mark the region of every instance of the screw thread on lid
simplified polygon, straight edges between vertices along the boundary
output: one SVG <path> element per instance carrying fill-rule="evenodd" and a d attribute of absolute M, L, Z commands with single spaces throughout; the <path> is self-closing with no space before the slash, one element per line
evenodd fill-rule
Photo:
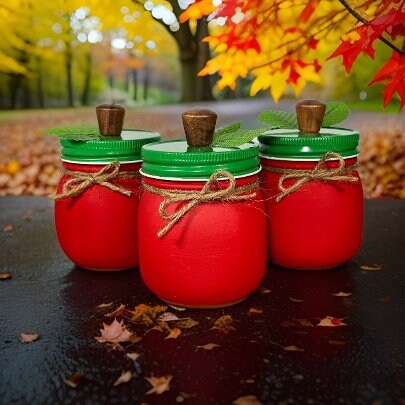
<path fill-rule="evenodd" d="M 321 127 L 327 105 L 317 100 L 304 100 L 296 104 L 296 108 L 298 125 L 299 130 L 304 133 L 315 134 L 319 133 Z"/>

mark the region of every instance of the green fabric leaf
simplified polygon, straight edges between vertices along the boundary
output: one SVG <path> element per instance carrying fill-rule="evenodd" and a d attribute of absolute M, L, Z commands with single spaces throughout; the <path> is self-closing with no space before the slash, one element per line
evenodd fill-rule
<path fill-rule="evenodd" d="M 243 144 L 251 141 L 259 135 L 270 129 L 268 128 L 257 128 L 259 129 L 247 130 L 239 129 L 233 132 L 223 133 L 220 138 L 214 135 L 213 146 L 230 148 L 239 146 Z M 240 123 L 238 123 L 238 124 L 240 128 Z"/>
<path fill-rule="evenodd" d="M 329 127 L 339 123 L 345 120 L 349 115 L 350 111 L 347 105 L 343 102 L 338 101 L 328 102 L 327 104 L 325 113 L 324 118 L 322 123 L 322 127 Z"/>
<path fill-rule="evenodd" d="M 46 129 L 45 132 L 48 135 L 55 136 L 60 138 L 74 140 L 78 141 L 99 140 L 107 138 L 100 135 L 99 128 L 94 126 L 74 126 L 70 127 L 55 127 Z"/>
<path fill-rule="evenodd" d="M 258 119 L 262 122 L 271 127 L 269 129 L 285 128 L 288 129 L 296 128 L 298 127 L 296 115 L 292 113 L 288 112 L 280 111 L 269 110 L 265 110 L 259 114 Z"/>

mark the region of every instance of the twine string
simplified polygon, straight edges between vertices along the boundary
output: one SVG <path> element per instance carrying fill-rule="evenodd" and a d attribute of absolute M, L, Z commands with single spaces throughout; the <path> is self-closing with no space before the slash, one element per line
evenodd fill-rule
<path fill-rule="evenodd" d="M 201 203 L 208 203 L 214 201 L 244 201 L 256 197 L 255 189 L 259 186 L 257 180 L 251 183 L 242 186 L 236 187 L 236 182 L 235 177 L 229 172 L 224 170 L 220 170 L 212 174 L 201 190 L 192 190 L 164 189 L 146 184 L 144 181 L 143 186 L 145 190 L 158 195 L 164 198 L 159 207 L 159 213 L 162 219 L 169 221 L 163 228 L 158 231 L 157 236 L 160 238 L 167 234 L 179 220 L 185 216 L 188 212 Z M 218 178 L 225 178 L 229 183 L 226 188 L 216 190 L 211 188 L 214 183 L 218 182 Z M 171 214 L 167 212 L 169 206 L 178 203 L 186 203 L 179 207 Z"/>
<path fill-rule="evenodd" d="M 108 164 L 98 171 L 94 173 L 75 171 L 64 169 L 62 174 L 72 177 L 63 184 L 62 192 L 53 197 L 54 200 L 60 200 L 66 198 L 73 198 L 77 197 L 90 187 L 94 185 L 98 185 L 119 193 L 129 197 L 131 196 L 132 192 L 119 185 L 111 183 L 111 180 L 123 178 L 134 178 L 138 177 L 138 173 L 133 171 L 126 171 L 120 172 L 120 162 L 115 161 Z"/>
<path fill-rule="evenodd" d="M 359 178 L 348 174 L 357 168 L 357 164 L 349 166 L 345 166 L 345 160 L 339 153 L 333 152 L 327 152 L 321 158 L 313 170 L 284 169 L 272 167 L 264 167 L 262 168 L 268 171 L 282 174 L 278 182 L 278 187 L 281 192 L 276 198 L 276 202 L 279 202 L 288 195 L 296 191 L 310 181 L 323 181 L 327 182 L 332 181 L 349 182 L 351 183 L 358 182 Z M 326 168 L 324 166 L 329 159 L 338 160 L 339 164 L 337 168 Z M 296 179 L 297 181 L 288 187 L 284 187 L 284 182 L 289 179 Z"/>

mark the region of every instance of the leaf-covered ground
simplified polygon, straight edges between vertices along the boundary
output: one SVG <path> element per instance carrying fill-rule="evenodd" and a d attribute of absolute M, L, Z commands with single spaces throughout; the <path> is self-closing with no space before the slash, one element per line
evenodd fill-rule
<path fill-rule="evenodd" d="M 58 140 L 42 134 L 45 128 L 67 125 L 96 124 L 95 110 L 91 108 L 74 109 L 0 113 L 0 196 L 9 195 L 33 195 L 48 196 L 54 192 L 59 180 L 60 157 Z M 405 124 L 404 113 L 396 115 L 361 113 L 353 113 L 348 124 L 361 131 L 360 156 L 360 171 L 366 198 L 392 197 L 405 199 Z M 145 110 L 129 110 L 126 115 L 125 127 L 159 131 L 164 139 L 182 138 L 183 134 L 180 112 L 190 107 L 178 105 L 152 108 Z M 249 101 L 242 107 L 240 102 L 213 104 L 208 107 L 218 110 L 219 116 L 218 126 L 239 120 L 247 122 L 246 127 L 253 122 L 259 111 L 269 106 L 261 102 Z M 275 107 L 283 109 L 284 105 Z"/>

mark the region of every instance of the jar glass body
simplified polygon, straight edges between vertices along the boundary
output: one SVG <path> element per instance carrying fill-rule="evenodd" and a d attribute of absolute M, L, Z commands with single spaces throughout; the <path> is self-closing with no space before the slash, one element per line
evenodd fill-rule
<path fill-rule="evenodd" d="M 267 159 L 262 157 L 261 162 L 263 169 L 261 173 L 261 180 L 269 216 L 268 221 L 269 239 L 268 244 L 270 261 L 282 267 L 305 270 L 318 270 L 336 267 L 351 259 L 359 249 L 362 239 L 363 217 L 363 194 L 361 182 L 357 171 L 353 170 L 349 175 L 359 178 L 357 182 L 328 181 L 310 181 L 276 203 L 276 197 L 280 194 L 279 181 L 282 174 L 265 170 L 272 167 L 282 169 L 307 170 L 313 170 L 318 162 L 311 161 L 295 161 Z M 326 161 L 326 168 L 338 168 L 338 161 Z M 345 158 L 345 166 L 355 165 L 357 158 Z M 283 187 L 288 188 L 298 179 L 288 179 L 283 182 Z"/>
<path fill-rule="evenodd" d="M 122 270 L 137 267 L 139 263 L 137 227 L 140 192 L 140 181 L 138 176 L 134 178 L 118 178 L 110 181 L 111 183 L 122 187 L 132 193 L 129 197 L 100 185 L 92 185 L 76 198 L 68 198 L 55 201 L 55 221 L 57 234 L 61 247 L 70 260 L 79 266 L 88 269 L 102 271 Z M 66 170 L 94 173 L 105 167 L 107 163 L 99 164 L 84 164 L 63 162 L 63 166 Z M 142 163 L 121 163 L 120 172 L 128 171 L 137 173 Z M 71 177 L 63 174 L 56 192 L 61 193 L 64 185 Z"/>
<path fill-rule="evenodd" d="M 159 206 L 165 198 L 146 190 L 142 194 L 139 212 L 139 224 L 140 268 L 141 275 L 148 288 L 164 301 L 181 306 L 190 307 L 221 307 L 231 305 L 244 299 L 260 285 L 266 270 L 267 233 L 263 198 L 260 190 L 256 189 L 254 198 L 244 201 L 229 202 L 217 201 L 199 204 L 186 213 L 167 234 L 160 238 L 156 234 L 168 223 L 159 215 Z M 188 181 L 164 180 L 144 177 L 144 181 L 149 185 L 165 189 L 188 190 L 201 190 L 206 181 Z M 241 186 L 257 180 L 257 174 L 237 179 L 236 186 Z M 173 203 L 168 208 L 169 213 L 176 211 L 185 203 Z M 226 180 L 217 182 L 218 187 L 225 188 L 230 184 Z"/>

